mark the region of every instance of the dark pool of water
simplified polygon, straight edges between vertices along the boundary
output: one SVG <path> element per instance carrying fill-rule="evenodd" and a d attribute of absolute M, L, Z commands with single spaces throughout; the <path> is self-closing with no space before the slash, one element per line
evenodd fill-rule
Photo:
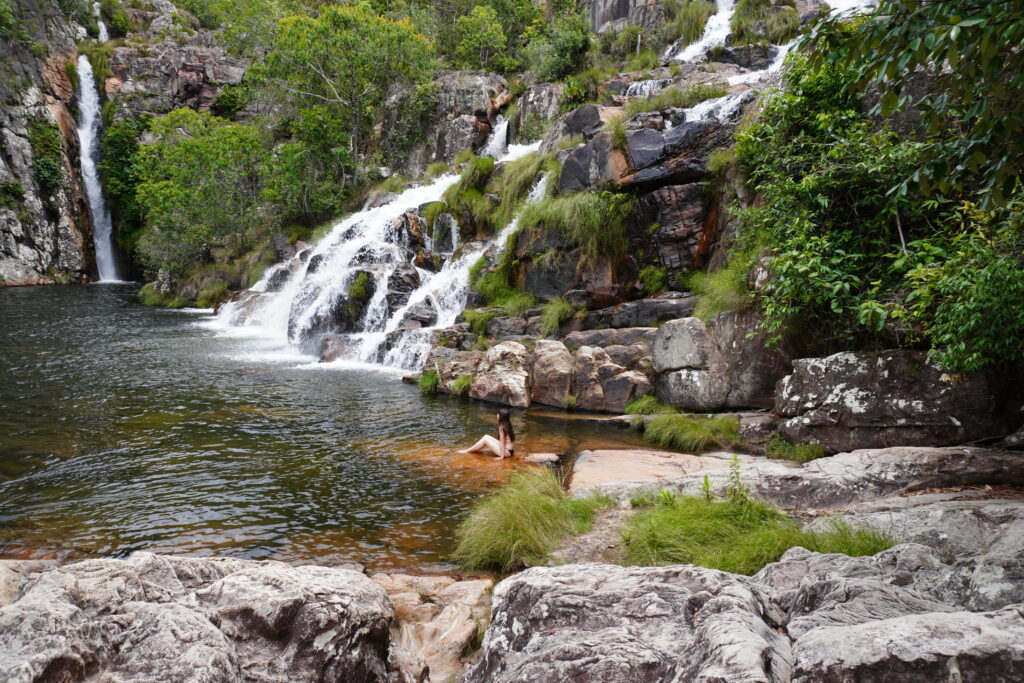
<path fill-rule="evenodd" d="M 125 284 L 0 289 L 0 557 L 58 557 L 123 556 L 135 550 L 325 563 L 357 560 L 375 568 L 445 569 L 455 526 L 475 499 L 502 483 L 517 465 L 478 456 L 458 456 L 450 452 L 493 427 L 495 407 L 443 397 L 423 397 L 394 374 L 378 370 L 325 368 L 301 357 L 205 327 L 209 314 L 145 308 L 135 303 L 134 288 Z M 636 443 L 636 437 L 618 429 L 518 415 L 513 419 L 523 447 L 571 449 L 611 442 Z"/>

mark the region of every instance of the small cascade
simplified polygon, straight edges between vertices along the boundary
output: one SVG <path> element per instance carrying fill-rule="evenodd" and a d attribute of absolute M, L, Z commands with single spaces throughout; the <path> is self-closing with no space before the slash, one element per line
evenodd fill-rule
<path fill-rule="evenodd" d="M 100 281 L 118 281 L 117 265 L 114 254 L 111 216 L 107 207 L 99 177 L 97 165 L 100 156 L 99 139 L 101 120 L 101 106 L 91 64 L 86 55 L 78 58 L 77 66 L 79 85 L 79 96 L 80 120 L 77 133 L 80 141 L 81 166 L 92 226 L 97 267 Z"/>
<path fill-rule="evenodd" d="M 224 306 L 213 324 L 219 328 L 245 328 L 254 335 L 284 347 L 297 346 L 306 353 L 316 355 L 325 334 L 343 347 L 334 355 L 346 362 L 382 364 L 397 368 L 415 368 L 416 359 L 424 357 L 423 344 L 430 341 L 431 330 L 452 325 L 464 307 L 469 288 L 469 269 L 484 251 L 516 229 L 513 223 L 491 242 L 459 245 L 458 225 L 454 221 L 435 223 L 432 235 L 427 235 L 426 225 L 416 212 L 419 207 L 441 199 L 445 191 L 459 179 L 450 173 L 426 185 L 409 189 L 385 205 L 363 210 L 335 224 L 327 236 L 289 261 L 271 266 L 257 284 L 236 301 Z M 540 143 L 529 145 L 509 145 L 499 161 L 510 161 L 537 150 Z M 356 321 L 350 309 L 352 288 L 359 279 L 364 298 Z M 445 261 L 437 271 L 418 259 L 431 254 Z"/>
<path fill-rule="evenodd" d="M 675 81 L 670 78 L 668 79 L 655 79 L 638 81 L 630 84 L 626 91 L 625 96 L 629 98 L 644 97 L 649 97 L 672 85 Z"/>
<path fill-rule="evenodd" d="M 109 39 L 109 35 L 107 27 L 102 17 L 101 10 L 101 3 L 97 1 L 93 3 L 93 11 L 98 23 L 98 40 L 101 42 L 107 42 Z"/>
<path fill-rule="evenodd" d="M 498 114 L 495 126 L 489 139 L 482 153 L 483 156 L 489 156 L 495 159 L 498 159 L 504 156 L 508 148 L 508 135 L 509 121 L 505 119 L 503 115 Z"/>
<path fill-rule="evenodd" d="M 709 18 L 702 35 L 699 39 L 683 48 L 673 59 L 682 62 L 696 62 L 704 59 L 710 50 L 717 46 L 724 45 L 731 31 L 731 22 L 735 9 L 735 0 L 716 0 L 717 12 Z"/>

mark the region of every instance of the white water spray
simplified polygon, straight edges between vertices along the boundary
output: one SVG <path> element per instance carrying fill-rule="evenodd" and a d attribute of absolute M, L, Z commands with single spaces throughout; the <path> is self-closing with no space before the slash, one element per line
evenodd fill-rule
<path fill-rule="evenodd" d="M 102 17 L 101 10 L 101 2 L 93 2 L 93 8 L 94 14 L 97 20 L 98 26 L 98 40 L 101 42 L 105 42 L 109 40 L 109 35 L 107 27 Z"/>
<path fill-rule="evenodd" d="M 696 41 L 688 45 L 673 58 L 677 61 L 686 62 L 695 62 L 703 59 L 712 48 L 724 44 L 729 35 L 731 28 L 731 22 L 735 9 L 735 0 L 716 0 L 717 13 L 709 17 L 701 37 Z"/>
<path fill-rule="evenodd" d="M 82 176 L 84 181 L 92 226 L 96 260 L 100 281 L 118 281 L 117 265 L 114 255 L 111 217 L 104 198 L 97 168 L 99 156 L 99 142 L 101 106 L 91 64 L 85 55 L 80 55 L 77 64 L 79 87 L 79 98 L 80 120 L 78 128 L 80 147 Z"/>

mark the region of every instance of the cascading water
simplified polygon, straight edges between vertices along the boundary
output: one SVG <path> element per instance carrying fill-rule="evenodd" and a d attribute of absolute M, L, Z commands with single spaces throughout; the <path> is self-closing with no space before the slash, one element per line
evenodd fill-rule
<path fill-rule="evenodd" d="M 485 156 L 489 156 L 498 159 L 505 155 L 508 145 L 508 135 L 509 121 L 499 114 L 493 131 L 482 153 Z"/>
<path fill-rule="evenodd" d="M 98 40 L 101 42 L 105 42 L 109 40 L 109 36 L 106 24 L 102 19 L 101 6 L 101 2 L 94 2 L 92 6 L 94 14 L 97 20 L 98 26 Z"/>
<path fill-rule="evenodd" d="M 358 331 L 344 333 L 344 351 L 338 354 L 346 362 L 383 364 L 396 368 L 415 368 L 416 359 L 422 358 L 422 345 L 432 329 L 452 325 L 463 309 L 469 289 L 469 268 L 493 242 L 464 245 L 460 254 L 454 256 L 458 243 L 457 226 L 435 224 L 431 247 L 449 257 L 437 273 L 414 265 L 417 255 L 410 241 L 424 236 L 425 225 L 414 212 L 419 207 L 441 199 L 445 191 L 459 179 L 450 173 L 424 186 L 409 189 L 385 205 L 361 211 L 335 224 L 329 234 L 309 249 L 288 262 L 271 267 L 241 300 L 225 305 L 213 324 L 220 329 L 243 328 L 253 335 L 264 338 L 280 350 L 298 346 L 311 353 L 321 337 L 342 327 L 343 319 L 353 283 L 365 273 L 362 286 L 372 281 L 372 293 L 362 312 Z M 417 307 L 428 307 L 435 319 L 427 328 L 411 329 L 409 314 Z M 500 161 L 510 161 L 537 150 L 540 143 L 508 146 Z M 397 296 L 395 282 L 415 283 L 405 300 Z M 514 224 L 503 230 L 496 240 L 506 239 Z M 442 240 L 447 241 L 444 249 L 436 249 Z"/>
<path fill-rule="evenodd" d="M 670 86 L 674 83 L 673 79 L 655 79 L 638 81 L 629 85 L 624 96 L 631 98 L 636 97 L 648 97 Z"/>
<path fill-rule="evenodd" d="M 735 0 L 716 0 L 717 12 L 708 19 L 701 37 L 696 41 L 688 45 L 673 58 L 677 61 L 686 62 L 695 62 L 703 59 L 712 48 L 724 44 L 730 33 L 732 17 L 735 9 Z"/>
<path fill-rule="evenodd" d="M 101 106 L 91 64 L 86 55 L 81 55 L 77 62 L 80 120 L 78 128 L 80 147 L 82 176 L 84 181 L 92 226 L 97 267 L 101 282 L 119 281 L 112 240 L 112 220 L 104 198 L 97 168 L 99 156 L 99 137 L 101 121 Z"/>

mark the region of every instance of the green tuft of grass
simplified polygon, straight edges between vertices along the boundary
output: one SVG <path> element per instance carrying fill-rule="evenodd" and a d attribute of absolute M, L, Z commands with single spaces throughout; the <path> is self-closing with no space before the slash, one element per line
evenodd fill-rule
<path fill-rule="evenodd" d="M 451 393 L 458 396 L 462 397 L 467 396 L 474 379 L 474 374 L 466 374 L 464 375 L 460 375 L 452 384 Z"/>
<path fill-rule="evenodd" d="M 667 0 L 664 4 L 667 19 L 661 30 L 661 39 L 666 45 L 680 40 L 685 44 L 693 43 L 700 38 L 710 17 L 718 12 L 715 3 L 704 0 Z"/>
<path fill-rule="evenodd" d="M 668 290 L 668 274 L 667 269 L 663 266 L 648 265 L 639 271 L 639 280 L 644 290 L 648 294 L 654 294 Z"/>
<path fill-rule="evenodd" d="M 528 292 L 512 291 L 496 301 L 494 305 L 503 308 L 507 315 L 515 317 L 520 316 L 528 310 L 536 306 L 536 300 L 534 296 Z"/>
<path fill-rule="evenodd" d="M 421 374 L 417 380 L 417 386 L 422 394 L 431 395 L 438 393 L 440 378 L 436 370 L 429 370 Z"/>
<path fill-rule="evenodd" d="M 641 416 L 646 415 L 673 414 L 678 414 L 677 408 L 661 403 L 654 395 L 647 395 L 628 404 L 625 409 L 625 413 L 629 415 L 637 415 Z"/>
<path fill-rule="evenodd" d="M 709 157 L 708 164 L 708 171 L 714 175 L 720 175 L 736 163 L 736 155 L 734 147 L 722 147 L 714 150 Z"/>
<path fill-rule="evenodd" d="M 562 406 L 565 410 L 572 411 L 577 407 L 578 403 L 578 396 L 572 393 L 568 393 L 565 397 L 562 402 Z"/>
<path fill-rule="evenodd" d="M 737 419 L 730 417 L 722 417 L 716 418 L 661 414 L 647 422 L 644 431 L 645 438 L 650 441 L 666 448 L 694 454 L 702 453 L 717 447 L 728 447 L 739 443 L 739 424 Z"/>
<path fill-rule="evenodd" d="M 137 295 L 140 302 L 145 306 L 171 308 L 183 308 L 189 305 L 188 300 L 174 293 L 163 294 L 155 290 L 154 283 L 149 283 L 141 288 Z"/>
<path fill-rule="evenodd" d="M 491 310 L 471 310 L 467 309 L 463 313 L 464 318 L 469 325 L 472 332 L 477 335 L 482 336 L 486 334 L 486 328 L 488 323 L 495 318 L 502 316 L 502 312 Z"/>
<path fill-rule="evenodd" d="M 630 73 L 644 71 L 648 71 L 656 68 L 660 65 L 660 61 L 658 53 L 651 49 L 645 49 L 638 53 L 630 55 L 626 63 L 625 71 Z"/>
<path fill-rule="evenodd" d="M 793 444 L 780 434 L 776 433 L 771 435 L 765 447 L 765 455 L 770 458 L 777 459 L 785 459 L 800 463 L 806 463 L 819 458 L 824 457 L 825 453 L 823 448 L 818 444 L 811 443 Z"/>
<path fill-rule="evenodd" d="M 499 202 L 491 222 L 496 227 L 502 227 L 511 222 L 520 203 L 524 199 L 542 171 L 550 162 L 553 158 L 548 155 L 533 153 L 504 165 L 501 172 L 491 182 L 489 189 L 499 196 Z"/>
<path fill-rule="evenodd" d="M 453 164 L 456 166 L 460 166 L 472 160 L 477 158 L 473 150 L 467 148 L 467 149 L 460 151 L 453 160 Z"/>
<path fill-rule="evenodd" d="M 623 109 L 622 117 L 627 120 L 640 113 L 656 111 L 662 111 L 672 108 L 690 108 L 706 100 L 722 97 L 728 92 L 725 85 L 717 85 L 692 84 L 686 90 L 674 85 L 648 98 L 637 98 L 628 102 Z"/>
<path fill-rule="evenodd" d="M 545 337 L 552 336 L 557 334 L 562 324 L 570 319 L 576 312 L 576 308 L 563 298 L 559 297 L 555 297 L 547 301 L 543 306 L 541 316 L 541 334 Z"/>
<path fill-rule="evenodd" d="M 603 258 L 613 261 L 623 255 L 627 245 L 625 235 L 629 216 L 635 204 L 635 198 L 631 195 L 606 192 L 581 192 L 568 196 L 548 198 L 526 207 L 522 213 L 521 224 L 529 226 L 543 226 L 547 228 L 560 230 L 573 242 L 581 248 L 583 262 L 592 264 Z"/>
<path fill-rule="evenodd" d="M 202 308 L 213 308 L 225 298 L 228 290 L 228 283 L 223 281 L 217 281 L 209 284 L 200 291 L 197 297 L 197 307 Z"/>
<path fill-rule="evenodd" d="M 798 34 L 800 22 L 799 15 L 795 8 L 795 0 L 785 0 L 785 7 L 780 7 L 772 0 L 738 0 L 731 22 L 734 44 L 747 44 L 764 43 L 781 44 L 789 41 Z"/>
<path fill-rule="evenodd" d="M 448 212 L 448 205 L 442 201 L 435 201 L 427 204 L 421 209 L 422 216 L 427 225 L 428 229 L 432 229 L 438 217 L 444 213 Z"/>
<path fill-rule="evenodd" d="M 803 531 L 796 522 L 764 503 L 756 500 L 720 501 L 697 497 L 660 497 L 653 506 L 636 513 L 627 519 L 624 530 L 627 563 L 641 565 L 658 565 L 688 563 L 734 573 L 752 575 L 769 563 L 777 561 L 787 549 L 799 546 L 818 552 L 842 552 L 851 556 L 872 555 L 894 545 L 893 539 L 872 529 L 854 527 L 843 523 L 822 532 Z"/>
<path fill-rule="evenodd" d="M 450 169 L 449 165 L 441 160 L 430 164 L 425 171 L 425 178 L 429 180 L 435 179 L 447 173 Z"/>
<path fill-rule="evenodd" d="M 507 572 L 543 562 L 547 555 L 566 537 L 586 531 L 591 527 L 596 510 L 613 505 L 611 498 L 595 496 L 575 498 L 569 496 L 554 473 L 546 469 L 517 472 L 511 476 L 508 484 L 476 504 L 459 527 L 457 533 L 458 543 L 452 558 L 461 566 L 469 570 L 492 569 Z"/>
<path fill-rule="evenodd" d="M 747 278 L 751 265 L 750 259 L 742 254 L 734 254 L 726 267 L 713 272 L 695 272 L 690 275 L 688 282 L 688 288 L 699 296 L 694 312 L 694 316 L 706 321 L 720 313 L 733 310 L 742 310 L 752 303 L 752 294 L 747 285 Z"/>
<path fill-rule="evenodd" d="M 566 137 L 557 140 L 556 147 L 559 150 L 571 149 L 585 142 L 585 138 L 582 133 Z"/>
<path fill-rule="evenodd" d="M 627 139 L 624 114 L 619 114 L 608 120 L 605 125 L 605 129 L 610 133 L 612 144 L 615 148 L 625 150 L 627 143 Z"/>

